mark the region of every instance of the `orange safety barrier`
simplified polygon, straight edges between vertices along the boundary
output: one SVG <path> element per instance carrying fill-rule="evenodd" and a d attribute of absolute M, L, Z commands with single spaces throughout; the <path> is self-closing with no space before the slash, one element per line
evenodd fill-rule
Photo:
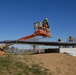
<path fill-rule="evenodd" d="M 0 51 L 0 55 L 4 55 L 4 51 Z"/>

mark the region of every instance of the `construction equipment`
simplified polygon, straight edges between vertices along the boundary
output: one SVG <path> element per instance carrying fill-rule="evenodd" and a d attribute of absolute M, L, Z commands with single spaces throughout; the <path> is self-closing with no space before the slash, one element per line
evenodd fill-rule
<path fill-rule="evenodd" d="M 50 35 L 50 30 L 48 29 L 51 29 L 47 27 L 49 26 L 43 27 L 41 22 L 37 22 L 35 23 L 34 24 L 34 34 L 31 34 L 31 35 L 20 38 L 17 40 L 25 40 L 36 37 L 37 36 L 48 37 L 52 37 L 51 33 Z"/>
<path fill-rule="evenodd" d="M 44 24 L 44 26 L 42 22 L 37 22 L 35 23 L 34 24 L 34 34 L 31 34 L 31 35 L 20 38 L 18 40 L 24 41 L 25 40 L 29 40 L 27 39 L 33 38 L 37 36 L 48 37 L 52 37 L 51 33 L 50 35 L 50 30 L 48 29 L 50 29 L 47 24 Z M 3 55 L 4 53 L 4 49 L 5 49 L 9 46 L 13 45 L 13 43 L 11 43 L 9 44 L 7 43 L 0 46 L 0 55 Z"/>

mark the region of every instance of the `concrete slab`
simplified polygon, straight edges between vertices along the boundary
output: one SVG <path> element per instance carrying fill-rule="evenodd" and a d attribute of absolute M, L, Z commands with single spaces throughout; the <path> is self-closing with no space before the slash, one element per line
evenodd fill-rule
<path fill-rule="evenodd" d="M 76 48 L 60 48 L 60 53 L 65 53 L 63 52 L 68 53 L 76 53 Z"/>

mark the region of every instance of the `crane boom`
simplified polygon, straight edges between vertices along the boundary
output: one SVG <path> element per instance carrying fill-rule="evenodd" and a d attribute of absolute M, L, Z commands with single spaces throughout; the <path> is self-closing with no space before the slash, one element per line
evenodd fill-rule
<path fill-rule="evenodd" d="M 31 35 L 20 38 L 17 40 L 26 40 L 34 37 L 37 36 L 49 37 L 53 36 L 49 33 L 48 33 L 45 31 L 41 29 L 40 29 L 37 31 L 33 33 L 35 34 L 31 34 Z"/>

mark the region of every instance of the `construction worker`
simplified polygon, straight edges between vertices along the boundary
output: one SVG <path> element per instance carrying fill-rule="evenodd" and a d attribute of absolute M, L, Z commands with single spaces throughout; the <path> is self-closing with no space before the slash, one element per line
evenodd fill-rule
<path fill-rule="evenodd" d="M 69 36 L 69 42 L 73 42 L 74 40 L 72 36 Z M 68 46 L 74 48 L 76 46 Z"/>
<path fill-rule="evenodd" d="M 49 28 L 50 28 L 49 24 L 48 23 L 48 18 L 45 18 L 42 25 L 44 27 L 44 31 L 45 30 L 48 32 L 50 32 Z"/>
<path fill-rule="evenodd" d="M 61 42 L 62 41 L 59 36 L 58 42 Z"/>
<path fill-rule="evenodd" d="M 48 18 L 45 18 L 43 22 L 43 24 L 47 24 L 48 26 Z"/>
<path fill-rule="evenodd" d="M 4 50 L 0 48 L 0 55 L 4 55 Z"/>
<path fill-rule="evenodd" d="M 69 36 L 69 42 L 73 41 L 73 40 L 72 36 Z"/>

